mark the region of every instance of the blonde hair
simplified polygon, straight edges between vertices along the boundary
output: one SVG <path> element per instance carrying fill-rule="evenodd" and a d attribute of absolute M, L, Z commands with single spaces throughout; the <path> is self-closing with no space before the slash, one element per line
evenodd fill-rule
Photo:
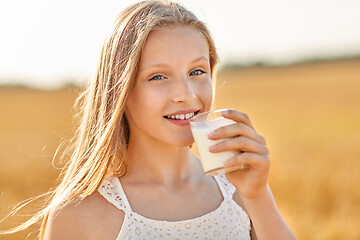
<path fill-rule="evenodd" d="M 218 59 L 216 50 L 211 36 L 205 24 L 197 19 L 193 13 L 176 3 L 168 1 L 153 0 L 140 2 L 130 6 L 118 15 L 111 33 L 104 43 L 97 69 L 95 78 L 79 98 L 80 108 L 80 124 L 71 142 L 69 158 L 61 174 L 62 180 L 55 190 L 48 193 L 49 199 L 45 208 L 37 213 L 29 220 L 17 227 L 0 233 L 13 233 L 25 229 L 43 218 L 42 225 L 40 229 L 40 239 L 43 239 L 50 210 L 55 208 L 62 207 L 76 199 L 82 199 L 95 192 L 103 180 L 108 175 L 115 175 L 120 177 L 126 174 L 127 159 L 126 154 L 130 131 L 125 114 L 124 114 L 127 98 L 136 78 L 140 59 L 146 40 L 150 32 L 158 28 L 180 25 L 189 26 L 200 31 L 208 43 L 210 66 L 212 74 Z"/>

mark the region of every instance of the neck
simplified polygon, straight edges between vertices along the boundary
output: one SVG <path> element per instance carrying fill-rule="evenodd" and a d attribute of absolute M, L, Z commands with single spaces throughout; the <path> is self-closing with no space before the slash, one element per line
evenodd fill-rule
<path fill-rule="evenodd" d="M 170 185 L 177 185 L 184 181 L 188 181 L 197 173 L 202 172 L 200 163 L 192 152 L 188 146 L 182 147 L 170 146 L 164 143 L 146 141 L 142 142 L 136 141 L 130 141 L 128 151 L 128 177 L 132 176 L 137 181 L 157 184 Z"/>

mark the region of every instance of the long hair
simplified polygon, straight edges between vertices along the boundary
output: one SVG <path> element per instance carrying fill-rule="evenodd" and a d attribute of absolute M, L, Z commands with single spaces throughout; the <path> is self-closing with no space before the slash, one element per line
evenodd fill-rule
<path fill-rule="evenodd" d="M 158 0 L 138 2 L 130 6 L 121 12 L 116 19 L 111 33 L 105 40 L 102 49 L 95 76 L 93 80 L 77 100 L 80 108 L 79 115 L 80 123 L 67 150 L 67 162 L 60 175 L 61 181 L 55 190 L 47 193 L 49 197 L 45 207 L 34 215 L 27 221 L 15 228 L 0 233 L 5 234 L 13 233 L 22 230 L 43 219 L 40 231 L 40 239 L 43 239 L 50 210 L 56 208 L 62 207 L 76 199 L 80 200 L 95 192 L 105 177 L 109 175 L 114 175 L 120 177 L 126 175 L 127 159 L 127 149 L 130 131 L 124 111 L 129 94 L 137 75 L 141 54 L 150 31 L 160 28 L 180 25 L 192 27 L 200 32 L 208 42 L 210 66 L 212 75 L 218 59 L 215 47 L 211 36 L 205 24 L 197 19 L 194 14 L 177 3 Z"/>

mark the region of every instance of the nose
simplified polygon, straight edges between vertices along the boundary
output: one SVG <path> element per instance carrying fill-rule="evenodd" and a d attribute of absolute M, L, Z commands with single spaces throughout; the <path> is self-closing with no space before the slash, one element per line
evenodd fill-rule
<path fill-rule="evenodd" d="M 172 94 L 174 103 L 175 102 L 190 102 L 195 99 L 197 98 L 196 92 L 192 84 L 187 77 L 188 76 L 183 76 L 176 79 L 175 80 L 173 86 L 173 94 Z"/>

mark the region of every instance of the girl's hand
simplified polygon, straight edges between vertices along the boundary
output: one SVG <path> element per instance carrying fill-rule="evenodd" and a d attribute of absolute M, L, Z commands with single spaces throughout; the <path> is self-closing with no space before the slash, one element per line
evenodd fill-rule
<path fill-rule="evenodd" d="M 241 196 L 248 199 L 255 198 L 267 193 L 267 182 L 270 164 L 269 151 L 266 145 L 265 138 L 256 132 L 248 116 L 244 113 L 233 110 L 229 110 L 220 113 L 224 117 L 230 119 L 236 122 L 236 123 L 219 128 L 208 135 L 209 139 L 214 140 L 218 140 L 224 138 L 232 138 L 223 141 L 210 147 L 210 152 L 215 153 L 225 151 L 236 150 L 240 152 L 239 154 L 231 158 L 224 163 L 224 167 L 231 167 L 245 164 L 249 167 L 229 173 L 226 173 L 226 176 L 230 182 L 234 185 Z"/>

